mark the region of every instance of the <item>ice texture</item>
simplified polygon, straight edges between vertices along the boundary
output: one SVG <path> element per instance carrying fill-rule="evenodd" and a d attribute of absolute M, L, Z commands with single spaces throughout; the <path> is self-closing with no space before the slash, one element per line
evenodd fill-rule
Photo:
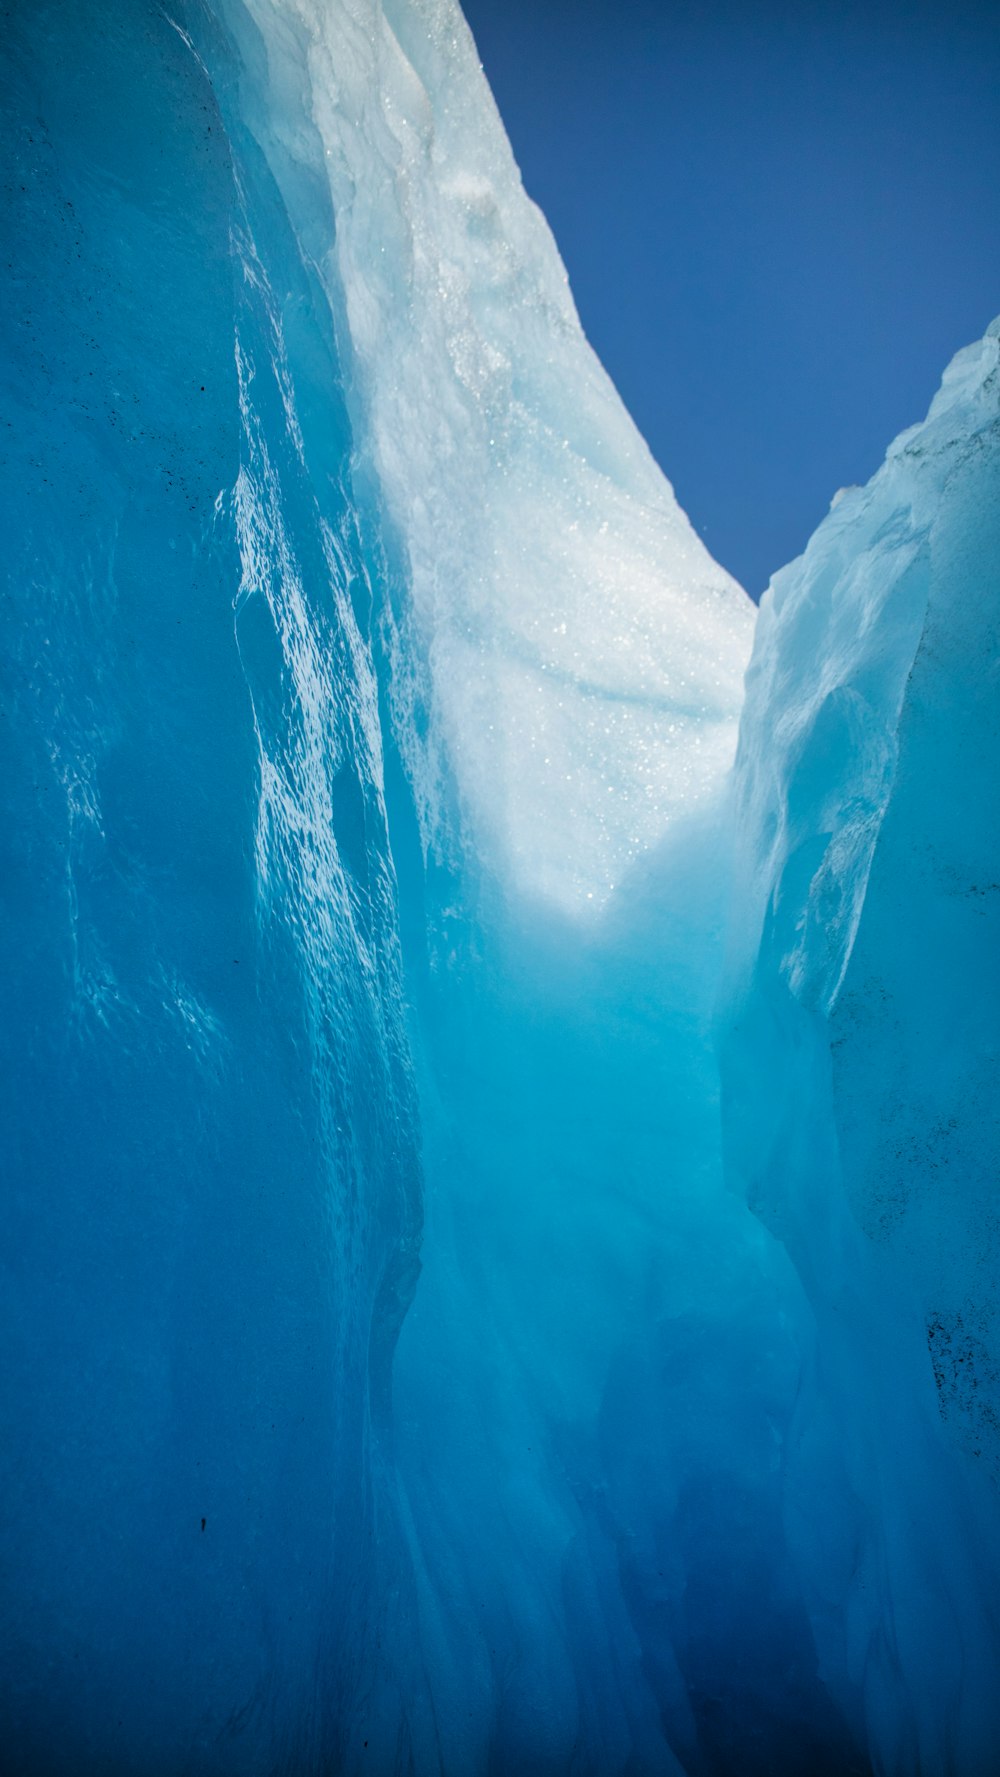
<path fill-rule="evenodd" d="M 254 144 L 234 114 L 236 58 L 201 8 L 199 55 L 157 5 L 40 2 L 4 21 L 3 578 L 3 1164 L 3 1765 L 17 1774 L 335 1769 L 342 1720 L 376 1649 L 387 1532 L 376 1533 L 372 1478 L 396 1331 L 415 1268 L 422 1193 L 369 621 L 372 590 L 350 491 L 350 435 L 329 315 Z"/>
<path fill-rule="evenodd" d="M 925 422 L 900 435 L 868 487 L 843 490 L 801 558 L 776 575 L 761 608 L 736 768 L 738 838 L 722 1085 L 729 1177 L 791 1254 L 814 1309 L 822 1385 L 803 1401 L 787 1467 L 791 1510 L 825 1677 L 843 1698 L 856 1693 L 859 1727 L 877 1772 L 987 1772 L 999 1750 L 997 1481 L 1000 1444 L 996 1202 L 1000 1015 L 997 590 L 1000 555 L 1000 321 L 952 361 Z M 824 1530 L 825 1504 L 835 1498 L 835 1536 Z"/>
<path fill-rule="evenodd" d="M 250 0 L 247 9 L 266 43 L 270 73 L 258 133 L 331 299 L 345 371 L 359 477 L 374 487 L 390 577 L 404 589 L 393 689 L 397 731 L 404 736 L 425 849 L 446 854 L 465 843 L 516 891 L 576 912 L 598 911 L 633 860 L 716 785 L 731 758 L 753 615 L 749 601 L 705 551 L 584 337 L 550 230 L 525 193 L 463 18 L 454 0 L 384 5 L 369 0 Z M 318 233 L 313 180 L 329 190 L 335 229 Z M 287 118 L 290 90 L 309 121 Z"/>
<path fill-rule="evenodd" d="M 997 1340 L 995 1276 L 996 792 L 997 330 L 955 362 L 926 423 L 901 439 L 868 489 L 849 491 L 763 604 L 732 772 L 753 608 L 701 546 L 582 335 L 555 246 L 522 183 L 454 0 L 35 0 L 5 20 L 3 337 L 3 820 L 3 1493 L 0 1687 L 5 1768 L 22 1777 L 396 1777 L 984 1777 L 996 1767 Z"/>

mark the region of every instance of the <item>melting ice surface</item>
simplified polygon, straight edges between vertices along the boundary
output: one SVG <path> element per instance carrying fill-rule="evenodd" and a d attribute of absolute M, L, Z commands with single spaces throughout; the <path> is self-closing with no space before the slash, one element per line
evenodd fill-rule
<path fill-rule="evenodd" d="M 997 956 L 996 780 L 997 330 L 954 361 L 926 423 L 899 439 L 868 489 L 848 491 L 763 604 L 734 759 L 753 609 L 700 545 L 582 336 L 552 238 L 523 191 L 465 25 L 452 0 L 34 1 L 5 25 L 5 593 L 3 890 L 5 895 L 3 1736 L 15 1773 L 334 1773 L 979 1777 L 998 1768 Z"/>

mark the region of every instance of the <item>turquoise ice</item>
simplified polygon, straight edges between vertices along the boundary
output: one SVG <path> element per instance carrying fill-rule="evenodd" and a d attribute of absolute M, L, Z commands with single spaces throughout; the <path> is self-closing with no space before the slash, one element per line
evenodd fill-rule
<path fill-rule="evenodd" d="M 528 198 L 454 0 L 35 1 L 4 27 L 4 469 L 3 890 L 3 1737 L 18 1777 L 571 1774 L 575 1777 L 986 1777 L 998 1763 L 998 1576 L 996 571 L 998 329 L 954 360 L 926 422 L 896 441 L 870 487 L 842 492 L 802 558 L 776 575 L 759 613 L 705 552 L 583 336 L 552 235 Z"/>

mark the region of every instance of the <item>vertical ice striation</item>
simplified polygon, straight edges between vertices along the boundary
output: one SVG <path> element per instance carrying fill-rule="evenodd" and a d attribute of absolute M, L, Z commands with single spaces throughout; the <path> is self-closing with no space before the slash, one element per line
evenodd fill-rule
<path fill-rule="evenodd" d="M 201 54 L 157 5 L 39 2 L 5 18 L 3 396 L 3 1069 L 3 1654 L 0 1670 L 5 1767 L 20 1774 L 303 1770 L 337 1758 L 348 1701 L 372 1684 L 391 1537 L 374 1499 L 393 1343 L 412 1282 L 422 1200 L 369 626 L 373 587 L 350 490 L 350 436 L 329 317 L 259 155 L 233 112 L 234 58 L 202 9 L 191 9 Z"/>

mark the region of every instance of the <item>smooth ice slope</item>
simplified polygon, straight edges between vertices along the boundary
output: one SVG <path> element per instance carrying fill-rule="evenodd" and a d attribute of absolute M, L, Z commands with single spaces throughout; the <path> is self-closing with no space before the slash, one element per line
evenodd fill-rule
<path fill-rule="evenodd" d="M 900 436 L 869 486 L 843 492 L 801 559 L 776 576 L 761 610 L 737 765 L 740 834 L 733 916 L 733 1021 L 724 1049 L 724 1110 L 731 1178 L 793 1256 L 817 1315 L 822 1389 L 802 1406 L 788 1500 L 827 1675 L 845 1698 L 853 1691 L 878 1771 L 976 1774 L 994 1770 L 1000 1738 L 997 1696 L 998 1465 L 1000 1416 L 996 1222 L 998 1001 L 1000 938 L 997 775 L 1000 518 L 1000 322 L 954 359 L 926 421 Z M 824 1500 L 840 1493 L 834 1540 L 818 1535 Z"/>
<path fill-rule="evenodd" d="M 405 591 L 394 673 L 395 715 L 416 793 L 424 846 L 448 854 L 466 841 L 511 888 L 576 912 L 602 906 L 630 863 L 716 785 L 731 756 L 753 608 L 701 545 L 582 334 L 561 263 L 547 226 L 524 192 L 464 20 L 455 1 L 248 0 L 269 60 L 260 137 L 326 285 L 336 315 L 360 466 L 374 481 L 391 573 Z M 328 182 L 337 226 L 331 239 L 318 233 L 312 180 Z M 306 117 L 289 118 L 288 94 Z M 416 743 L 421 710 L 428 732 Z"/>

